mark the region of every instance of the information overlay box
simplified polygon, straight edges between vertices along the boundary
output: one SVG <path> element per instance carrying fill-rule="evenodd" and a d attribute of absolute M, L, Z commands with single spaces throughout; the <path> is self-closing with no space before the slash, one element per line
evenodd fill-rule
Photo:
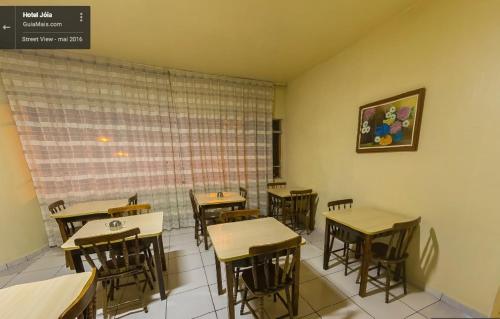
<path fill-rule="evenodd" d="M 0 6 L 0 49 L 90 49 L 90 6 Z"/>

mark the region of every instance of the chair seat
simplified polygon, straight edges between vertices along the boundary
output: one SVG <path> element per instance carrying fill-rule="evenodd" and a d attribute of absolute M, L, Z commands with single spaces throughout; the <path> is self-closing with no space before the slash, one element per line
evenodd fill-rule
<path fill-rule="evenodd" d="M 371 248 L 372 254 L 372 258 L 376 260 L 392 262 L 390 261 L 397 261 L 395 257 L 396 253 L 396 251 L 392 248 L 388 258 L 387 257 L 387 252 L 389 248 L 387 244 L 380 242 L 375 242 L 377 243 L 373 243 Z M 403 255 L 403 259 L 407 257 L 408 256 L 406 253 Z"/>
<path fill-rule="evenodd" d="M 287 285 L 292 283 L 292 278 L 288 277 L 285 279 L 279 287 L 272 287 L 270 289 L 266 288 L 266 277 L 264 268 L 264 264 L 256 267 L 258 281 L 257 282 L 257 287 L 255 287 L 253 279 L 252 269 L 247 269 L 242 272 L 242 278 L 245 284 L 251 292 L 255 295 L 263 294 L 267 294 L 281 289 Z M 275 267 L 269 267 L 269 285 L 274 286 L 274 282 L 276 274 Z M 283 275 L 283 270 L 279 266 L 278 275 L 279 280 Z"/>

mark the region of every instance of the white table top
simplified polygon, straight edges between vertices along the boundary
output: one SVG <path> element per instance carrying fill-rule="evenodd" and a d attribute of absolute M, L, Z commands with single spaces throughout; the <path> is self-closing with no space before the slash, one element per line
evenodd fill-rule
<path fill-rule="evenodd" d="M 391 229 L 395 223 L 406 222 L 416 219 L 415 218 L 395 213 L 367 207 L 357 207 L 343 210 L 330 211 L 322 213 L 325 217 L 329 219 L 344 225 L 361 233 L 369 235 L 373 235 L 387 231 Z"/>
<path fill-rule="evenodd" d="M 91 280 L 91 272 L 80 273 L 67 275 L 47 280 L 17 285 L 11 287 L 0 289 L 0 318 L 9 318 L 38 319 L 45 318 L 49 319 L 58 318 L 78 297 L 89 280 Z"/>
<path fill-rule="evenodd" d="M 291 197 L 290 191 L 306 190 L 311 188 L 297 187 L 292 188 L 286 187 L 288 188 L 268 188 L 268 193 L 272 194 L 278 197 L 284 198 Z M 317 193 L 313 191 L 313 192 L 311 193 L 316 195 Z"/>
<path fill-rule="evenodd" d="M 113 218 L 94 220 L 88 222 L 64 243 L 61 248 L 65 250 L 72 250 L 79 249 L 79 247 L 75 245 L 74 240 L 80 238 L 104 235 L 132 229 L 138 227 L 140 230 L 139 238 L 155 237 L 161 234 L 163 230 L 163 212 L 153 212 L 155 213 L 143 214 L 117 218 Z M 111 231 L 107 225 L 112 220 L 120 220 L 123 225 L 122 229 L 115 231 Z"/>
<path fill-rule="evenodd" d="M 220 261 L 225 262 L 241 259 L 249 256 L 249 248 L 253 246 L 277 243 L 291 239 L 299 235 L 278 221 L 274 218 L 260 218 L 258 219 L 213 225 L 207 227 L 214 248 Z M 301 243 L 305 243 L 304 238 Z"/>
<path fill-rule="evenodd" d="M 128 206 L 128 199 L 116 199 L 114 200 L 107 200 L 95 201 L 83 202 L 72 205 L 61 211 L 51 215 L 51 217 L 56 218 L 64 218 L 82 216 L 88 215 L 97 214 L 107 213 L 109 208 Z"/>
<path fill-rule="evenodd" d="M 217 193 L 195 193 L 195 199 L 199 206 L 215 205 L 220 204 L 239 203 L 247 200 L 238 193 L 234 192 L 223 192 L 224 197 L 220 198 L 217 198 Z"/>

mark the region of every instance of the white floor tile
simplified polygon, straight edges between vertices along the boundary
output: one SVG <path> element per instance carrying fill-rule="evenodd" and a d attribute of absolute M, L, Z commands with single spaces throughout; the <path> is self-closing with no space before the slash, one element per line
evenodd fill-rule
<path fill-rule="evenodd" d="M 169 295 L 175 294 L 196 288 L 208 285 L 203 268 L 199 268 L 193 270 L 171 274 L 167 275 L 167 288 L 169 291 Z"/>
<path fill-rule="evenodd" d="M 420 310 L 438 301 L 439 301 L 436 297 L 409 284 L 407 288 L 407 295 L 404 295 L 403 287 L 399 286 L 390 290 L 390 300 L 397 299 L 401 301 L 416 311 Z"/>
<path fill-rule="evenodd" d="M 185 234 L 171 235 L 170 236 L 170 245 L 174 245 L 181 244 L 181 245 L 186 244 L 191 244 L 196 245 L 196 241 L 193 234 L 191 233 L 183 233 Z"/>
<path fill-rule="evenodd" d="M 211 312 L 213 313 L 210 313 L 203 315 L 199 317 L 196 317 L 196 319 L 217 319 L 217 317 L 216 312 Z"/>
<path fill-rule="evenodd" d="M 57 267 L 61 268 L 60 267 L 66 264 L 65 263 L 64 255 L 50 255 L 48 256 L 43 256 L 37 259 L 29 266 L 24 270 L 26 272 L 33 271 Z"/>
<path fill-rule="evenodd" d="M 52 268 L 21 273 L 16 276 L 5 285 L 5 287 L 9 287 L 14 285 L 32 282 L 37 281 L 46 280 L 55 277 L 56 273 L 59 271 L 60 267 Z"/>
<path fill-rule="evenodd" d="M 209 287 L 213 302 L 216 310 L 219 310 L 227 307 L 227 294 L 218 295 L 217 288 L 217 284 L 213 284 L 209 286 Z M 224 281 L 223 286 L 223 288 L 226 288 L 226 285 Z M 237 297 L 240 298 L 240 296 Z"/>
<path fill-rule="evenodd" d="M 314 279 L 315 279 L 321 276 L 318 272 L 316 272 L 312 266 L 304 261 L 301 261 L 300 270 L 300 281 L 301 283 L 307 281 Z"/>
<path fill-rule="evenodd" d="M 240 305 L 236 305 L 238 306 L 235 306 L 235 318 L 240 319 L 254 319 L 253 315 L 250 312 L 246 307 L 242 316 L 240 313 Z M 225 308 L 217 311 L 217 318 L 220 319 L 227 319 L 228 317 L 228 312 L 227 308 Z"/>
<path fill-rule="evenodd" d="M 357 275 L 358 277 L 358 272 L 352 272 L 346 276 L 344 275 L 344 271 L 341 271 L 325 276 L 330 281 L 340 290 L 345 294 L 350 297 L 358 294 L 360 285 L 356 283 Z M 370 290 L 376 287 L 368 282 L 367 289 Z"/>
<path fill-rule="evenodd" d="M 406 317 L 414 313 L 415 311 L 403 303 L 397 300 L 385 304 L 385 295 L 382 291 L 369 296 L 363 297 L 363 298 L 358 295 L 351 298 L 353 301 L 375 318 L 386 319 L 401 319 Z"/>
<path fill-rule="evenodd" d="M 200 254 L 194 254 L 190 255 L 174 257 L 168 257 L 168 264 L 167 269 L 169 274 L 191 270 L 203 267 L 202 259 Z"/>
<path fill-rule="evenodd" d="M 287 309 L 282 302 L 278 299 L 274 302 L 272 297 L 267 297 L 264 303 L 264 307 L 267 313 L 271 318 L 275 318 L 279 317 L 288 313 Z M 312 313 L 314 313 L 314 311 L 308 303 L 301 297 L 299 297 L 299 305 L 298 318 L 303 317 Z M 286 300 L 284 291 L 280 295 Z"/>
<path fill-rule="evenodd" d="M 343 271 L 345 267 L 341 264 L 334 264 L 333 266 L 331 262 L 330 266 L 331 267 L 326 270 L 323 269 L 323 256 L 320 256 L 305 260 L 304 261 L 303 259 L 302 264 L 307 263 L 318 275 L 323 276 L 334 273 L 334 272 Z"/>
<path fill-rule="evenodd" d="M 467 316 L 455 308 L 442 301 L 439 301 L 419 311 L 419 313 L 428 318 L 467 318 Z"/>
<path fill-rule="evenodd" d="M 216 279 L 216 269 L 215 265 L 213 265 L 205 267 L 205 271 L 207 278 L 208 284 L 213 284 L 217 282 Z M 227 280 L 226 279 L 225 264 L 223 263 L 221 263 L 221 276 L 223 281 Z"/>
<path fill-rule="evenodd" d="M 205 251 L 201 252 L 202 262 L 203 260 L 203 265 L 206 266 L 214 265 L 215 263 L 215 258 L 213 250 L 208 250 L 210 251 Z"/>
<path fill-rule="evenodd" d="M 301 246 L 301 260 L 309 259 L 312 258 L 316 257 L 321 256 L 323 255 L 323 251 L 315 246 L 309 243 L 305 243 L 307 244 Z"/>
<path fill-rule="evenodd" d="M 330 281 L 325 278 L 319 278 L 300 284 L 300 294 L 311 307 L 316 311 L 327 306 L 332 305 L 348 298 L 348 297 L 333 285 Z"/>
<path fill-rule="evenodd" d="M 426 319 L 426 317 L 422 315 L 417 312 L 418 313 L 413 313 L 415 314 L 411 315 L 405 319 Z"/>
<path fill-rule="evenodd" d="M 172 236 L 174 236 L 184 234 L 192 234 L 192 235 L 194 239 L 194 227 L 187 227 L 185 228 L 181 228 L 177 229 L 167 230 L 166 233 Z"/>
<path fill-rule="evenodd" d="M 116 312 L 116 318 L 136 319 L 143 318 L 165 318 L 166 314 L 166 300 L 161 300 L 159 295 L 156 291 L 152 291 L 146 288 L 145 295 L 145 302 L 148 308 L 148 313 L 144 312 L 140 301 L 136 301 L 139 297 L 135 286 L 128 286 L 120 289 L 119 302 L 120 304 Z"/>
<path fill-rule="evenodd" d="M 164 247 L 165 250 L 168 251 L 168 258 L 182 256 L 193 254 L 199 254 L 200 251 L 196 245 L 192 243 L 182 243 L 174 244 L 170 243 L 169 247 Z"/>
<path fill-rule="evenodd" d="M 350 300 L 346 300 L 331 306 L 325 307 L 327 308 L 322 309 L 318 312 L 321 318 L 328 319 L 342 319 L 346 318 L 353 319 L 373 319 L 370 315 Z"/>
<path fill-rule="evenodd" d="M 1 276 L 0 279 L 0 288 L 1 288 L 8 284 L 7 283 L 15 277 L 18 275 L 16 274 L 11 274 L 9 275 Z"/>
<path fill-rule="evenodd" d="M 314 313 L 311 314 L 300 319 L 321 319 L 321 318 L 318 314 Z"/>
<path fill-rule="evenodd" d="M 185 319 L 189 319 L 201 316 L 215 311 L 212 301 L 208 286 L 206 286 L 192 290 L 186 293 L 181 293 L 174 295 L 170 295 L 167 299 L 167 318 Z"/>

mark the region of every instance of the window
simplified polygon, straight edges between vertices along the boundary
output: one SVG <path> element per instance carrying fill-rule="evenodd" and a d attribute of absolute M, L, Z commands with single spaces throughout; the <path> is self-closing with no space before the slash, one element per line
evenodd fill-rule
<path fill-rule="evenodd" d="M 272 133 L 273 138 L 272 142 L 273 156 L 273 178 L 281 178 L 281 120 L 279 119 L 273 119 L 272 123 L 273 135 Z"/>

